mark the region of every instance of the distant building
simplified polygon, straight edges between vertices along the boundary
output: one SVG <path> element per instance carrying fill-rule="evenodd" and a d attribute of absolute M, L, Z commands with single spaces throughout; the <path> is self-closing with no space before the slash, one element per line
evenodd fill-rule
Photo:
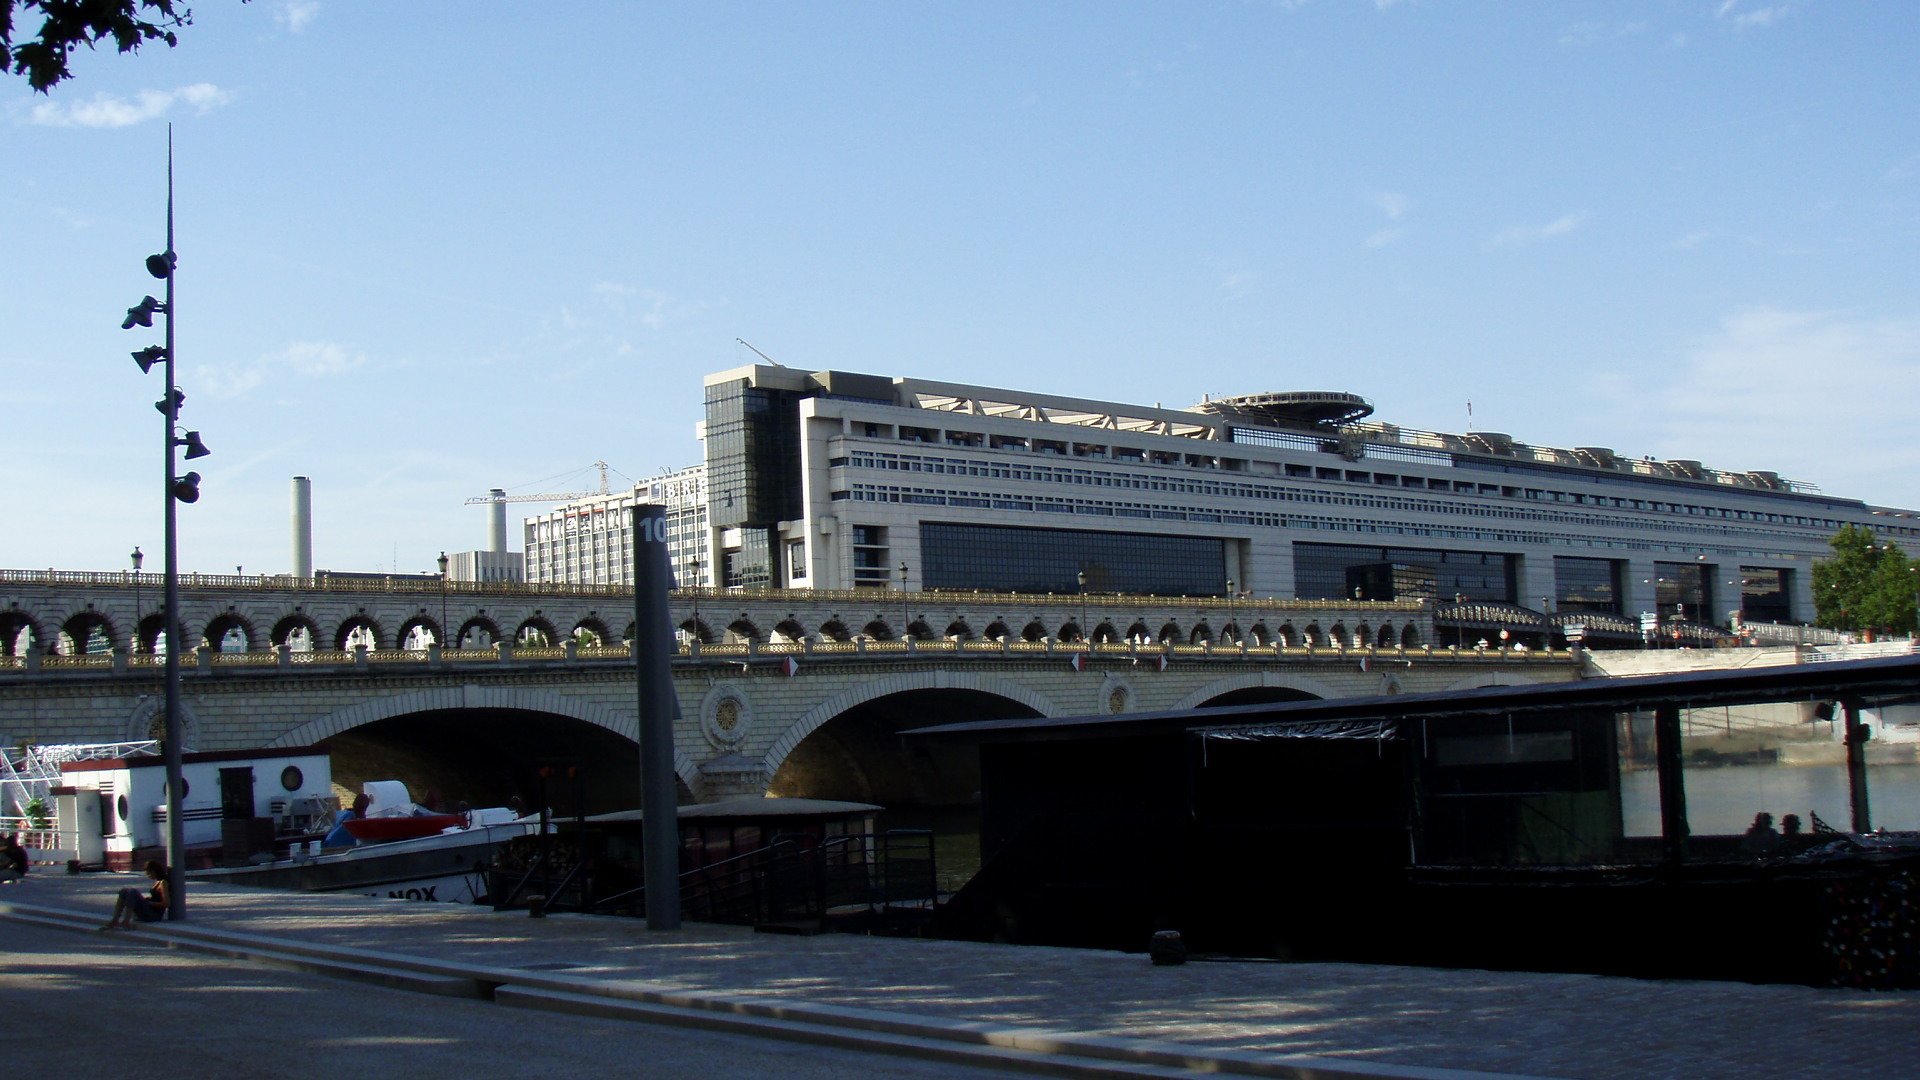
<path fill-rule="evenodd" d="M 943 382 L 753 365 L 705 378 L 704 464 L 651 480 L 628 493 L 579 501 L 527 522 L 527 580 L 622 583 L 630 579 L 628 506 L 641 499 L 667 505 L 679 579 L 728 587 L 973 589 L 997 591 L 1464 601 L 1630 617 L 1643 611 L 1700 623 L 1805 621 L 1812 616 L 1810 569 L 1840 526 L 1854 523 L 1911 546 L 1920 534 L 1914 511 L 1869 505 L 1764 471 L 1721 471 L 1694 461 L 1620 457 L 1607 448 L 1553 449 L 1490 432 L 1437 434 L 1370 420 L 1370 404 L 1346 393 L 1257 394 L 1169 409 Z"/>
<path fill-rule="evenodd" d="M 632 538 L 631 507 L 642 503 L 663 505 L 666 509 L 669 555 L 675 580 L 682 588 L 711 581 L 704 466 L 695 466 L 645 480 L 629 491 L 581 499 L 524 521 L 526 581 L 540 583 L 604 584 L 627 585 L 632 583 Z"/>
<path fill-rule="evenodd" d="M 449 553 L 448 579 L 455 581 L 488 582 L 519 582 L 525 580 L 522 554 L 513 552 L 475 550 Z"/>

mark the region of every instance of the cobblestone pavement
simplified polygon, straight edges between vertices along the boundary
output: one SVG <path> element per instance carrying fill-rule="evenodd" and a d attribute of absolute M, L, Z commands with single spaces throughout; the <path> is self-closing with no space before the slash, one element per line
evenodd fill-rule
<path fill-rule="evenodd" d="M 1157 969 L 1143 956 L 1097 951 L 847 936 L 789 937 L 700 923 L 674 933 L 651 934 L 640 920 L 564 915 L 541 920 L 461 906 L 196 885 L 189 895 L 190 917 L 203 925 L 325 943 L 507 967 L 575 965 L 579 974 L 681 989 L 752 995 L 1183 1042 L 1200 1046 L 1348 1057 L 1415 1065 L 1595 1080 L 1748 1080 L 1753 1077 L 1908 1078 L 1920 1074 L 1920 992 L 1869 992 L 1789 986 L 1320 963 L 1200 963 Z M 113 893 L 131 879 L 115 875 L 36 875 L 26 883 L 0 888 L 0 899 L 107 912 Z"/>

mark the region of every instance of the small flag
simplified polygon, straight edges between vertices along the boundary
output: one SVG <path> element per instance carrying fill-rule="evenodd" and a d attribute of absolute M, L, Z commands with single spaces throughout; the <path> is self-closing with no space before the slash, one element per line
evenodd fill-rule
<path fill-rule="evenodd" d="M 1368 672 L 1370 665 L 1370 658 L 1364 656 L 1360 658 L 1359 664 L 1361 672 Z"/>
<path fill-rule="evenodd" d="M 1160 654 L 1156 659 L 1157 671 L 1165 671 L 1169 663 L 1168 657 L 1164 654 Z"/>
<path fill-rule="evenodd" d="M 782 664 L 783 673 L 789 677 L 796 675 L 799 667 L 797 660 L 790 656 L 783 658 Z"/>
<path fill-rule="evenodd" d="M 1070 665 L 1074 671 L 1079 672 L 1084 670 L 1084 659 L 1083 654 L 1075 653 L 1070 658 Z"/>

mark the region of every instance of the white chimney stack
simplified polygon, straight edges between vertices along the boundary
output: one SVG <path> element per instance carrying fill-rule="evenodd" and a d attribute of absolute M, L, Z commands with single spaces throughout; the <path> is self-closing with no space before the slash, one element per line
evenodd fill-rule
<path fill-rule="evenodd" d="M 292 575 L 299 578 L 311 578 L 313 574 L 312 546 L 311 485 L 309 478 L 302 476 L 292 478 L 291 493 L 292 524 L 291 533 Z"/>
<path fill-rule="evenodd" d="M 504 489 L 491 489 L 489 493 L 493 500 L 490 505 L 489 544 L 488 550 L 495 553 L 507 553 L 507 514 Z"/>

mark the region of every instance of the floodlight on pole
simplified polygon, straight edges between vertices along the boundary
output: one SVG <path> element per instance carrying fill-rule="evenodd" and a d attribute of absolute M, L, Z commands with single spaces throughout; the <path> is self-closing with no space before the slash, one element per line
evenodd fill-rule
<path fill-rule="evenodd" d="M 189 459 L 208 455 L 197 431 L 178 434 L 184 395 L 175 384 L 175 273 L 178 261 L 175 249 L 172 131 L 168 135 L 166 250 L 146 258 L 144 266 L 153 278 L 166 281 L 165 301 L 148 295 L 127 311 L 121 328 L 152 327 L 154 314 L 166 315 L 165 342 L 131 354 L 145 374 L 161 364 L 165 379 L 164 397 L 154 405 L 164 418 L 164 505 L 165 595 L 161 636 L 166 643 L 163 747 L 166 782 L 166 838 L 168 919 L 178 921 L 186 917 L 183 873 L 186 856 L 182 807 L 184 792 L 179 654 L 181 645 L 176 502 L 197 502 L 201 478 L 197 471 L 175 476 L 176 451 L 184 445 Z M 136 574 L 143 558 L 137 547 L 132 556 Z M 136 633 L 139 620 L 136 601 Z"/>
<path fill-rule="evenodd" d="M 167 313 L 168 306 L 151 295 L 147 295 L 136 305 L 127 309 L 126 317 L 122 324 L 122 329 L 131 329 L 136 326 L 151 328 L 154 313 Z"/>

